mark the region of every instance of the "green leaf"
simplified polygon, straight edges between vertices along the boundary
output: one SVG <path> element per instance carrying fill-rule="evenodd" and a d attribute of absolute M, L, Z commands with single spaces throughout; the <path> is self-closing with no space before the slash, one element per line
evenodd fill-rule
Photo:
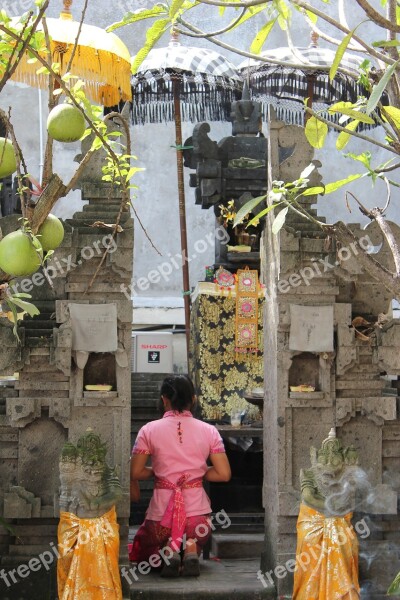
<path fill-rule="evenodd" d="M 400 109 L 397 108 L 392 106 L 383 106 L 382 108 L 382 112 L 385 116 L 386 114 L 394 124 L 396 128 L 400 128 Z"/>
<path fill-rule="evenodd" d="M 176 13 L 180 10 L 185 1 L 186 0 L 173 0 L 170 6 L 169 12 L 169 16 L 171 19 L 175 17 Z"/>
<path fill-rule="evenodd" d="M 384 48 L 391 47 L 395 47 L 400 45 L 400 41 L 396 40 L 388 40 L 390 41 L 384 40 L 380 40 L 378 41 L 372 42 L 372 46 L 375 47 Z"/>
<path fill-rule="evenodd" d="M 275 218 L 271 229 L 272 233 L 276 235 L 280 230 L 284 224 L 289 207 L 286 206 L 286 207 L 281 210 Z"/>
<path fill-rule="evenodd" d="M 355 105 L 350 102 L 339 102 L 329 107 L 328 112 L 332 114 L 336 113 L 340 113 L 361 121 L 361 122 L 373 125 L 375 124 L 375 120 L 373 118 L 358 110 L 354 110 L 353 106 Z"/>
<path fill-rule="evenodd" d="M 354 160 L 362 163 L 365 167 L 369 169 L 371 168 L 370 164 L 372 156 L 370 152 L 366 152 L 358 155 L 352 153 L 348 153 L 344 154 L 344 157 L 353 159 Z"/>
<path fill-rule="evenodd" d="M 279 203 L 275 204 L 273 204 L 264 209 L 259 213 L 252 218 L 246 226 L 246 228 L 258 222 L 258 221 L 272 210 L 281 204 Z"/>
<path fill-rule="evenodd" d="M 305 10 L 305 12 L 307 16 L 307 18 L 311 23 L 316 24 L 318 19 L 317 15 L 311 11 L 309 10 Z M 325 1 L 329 1 L 327 0 L 322 0 Z"/>
<path fill-rule="evenodd" d="M 254 208 L 264 200 L 266 199 L 266 194 L 252 199 L 242 206 L 237 213 L 233 225 L 234 227 L 241 223 L 241 222 L 245 216 L 252 212 Z"/>
<path fill-rule="evenodd" d="M 133 12 L 129 12 L 125 15 L 121 21 L 113 23 L 108 27 L 106 29 L 107 32 L 111 32 L 120 27 L 141 21 L 146 19 L 153 18 L 157 17 L 161 15 L 169 15 L 168 7 L 164 4 L 158 3 L 150 9 L 140 9 Z"/>
<path fill-rule="evenodd" d="M 91 150 L 99 150 L 103 145 L 103 144 L 100 138 L 96 136 L 92 143 Z"/>
<path fill-rule="evenodd" d="M 341 131 L 336 141 L 336 147 L 338 150 L 342 150 L 348 143 L 351 137 L 351 132 L 356 130 L 360 122 L 359 120 L 353 120 L 347 125 L 346 126 L 346 131 Z M 349 132 L 348 134 L 347 131 L 349 131 Z"/>
<path fill-rule="evenodd" d="M 250 47 L 250 52 L 257 54 L 259 54 L 269 34 L 273 28 L 277 20 L 276 17 L 263 26 L 257 34 L 253 40 Z"/>
<path fill-rule="evenodd" d="M 305 196 L 309 196 L 323 194 L 325 190 L 325 187 L 323 186 L 315 186 L 317 187 L 313 187 L 307 188 L 298 195 Z"/>
<path fill-rule="evenodd" d="M 386 593 L 388 595 L 398 595 L 400 591 L 400 574 L 399 572 L 393 581 L 390 585 Z"/>
<path fill-rule="evenodd" d="M 240 18 L 238 22 L 233 25 L 229 30 L 230 32 L 234 30 L 238 26 L 242 25 L 248 20 L 252 18 L 257 14 L 265 10 L 266 6 L 265 4 L 260 4 L 262 5 L 251 7 L 249 7 L 245 14 Z"/>
<path fill-rule="evenodd" d="M 40 312 L 36 306 L 31 303 L 26 302 L 17 298 L 14 296 L 12 297 L 7 299 L 7 303 L 11 303 L 21 308 L 31 316 L 31 317 L 40 314 Z"/>
<path fill-rule="evenodd" d="M 31 294 L 20 292 L 22 293 L 16 293 L 12 294 L 12 297 L 21 298 L 30 298 L 32 297 Z"/>
<path fill-rule="evenodd" d="M 288 20 L 290 17 L 290 10 L 288 6 L 284 0 L 274 0 L 274 2 L 273 3 L 275 7 L 285 20 Z"/>
<path fill-rule="evenodd" d="M 20 339 L 18 335 L 18 313 L 15 305 L 8 299 L 6 302 L 7 305 L 11 311 L 13 315 L 13 319 L 14 323 L 13 328 L 13 334 L 17 339 L 19 343 Z"/>
<path fill-rule="evenodd" d="M 316 117 L 312 116 L 307 121 L 305 129 L 305 134 L 307 139 L 311 146 L 318 149 L 323 148 L 328 131 L 328 125 L 318 120 Z"/>
<path fill-rule="evenodd" d="M 146 36 L 146 40 L 145 44 L 141 49 L 136 55 L 133 61 L 131 70 L 134 75 L 143 61 L 147 56 L 150 51 L 156 43 L 161 37 L 164 33 L 170 23 L 170 19 L 160 19 L 155 22 L 151 27 L 147 29 Z"/>
<path fill-rule="evenodd" d="M 346 178 L 335 182 L 330 183 L 325 186 L 325 195 L 334 192 L 345 185 L 349 183 L 362 177 L 364 176 L 361 174 L 352 174 Z"/>
<path fill-rule="evenodd" d="M 48 68 L 43 66 L 44 67 L 39 68 L 36 72 L 37 75 L 44 74 L 49 74 L 50 72 Z"/>
<path fill-rule="evenodd" d="M 337 50 L 329 73 L 329 77 L 332 82 L 336 74 L 342 60 L 344 54 L 346 50 L 356 28 L 344 37 Z"/>
<path fill-rule="evenodd" d="M 145 168 L 133 167 L 131 167 L 127 173 L 126 177 L 126 181 L 128 181 L 138 172 L 146 170 Z"/>
<path fill-rule="evenodd" d="M 377 105 L 380 100 L 383 93 L 390 80 L 398 65 L 400 61 L 396 61 L 396 62 L 386 69 L 384 75 L 376 86 L 373 86 L 372 92 L 367 102 L 366 113 L 369 114 L 375 109 Z"/>

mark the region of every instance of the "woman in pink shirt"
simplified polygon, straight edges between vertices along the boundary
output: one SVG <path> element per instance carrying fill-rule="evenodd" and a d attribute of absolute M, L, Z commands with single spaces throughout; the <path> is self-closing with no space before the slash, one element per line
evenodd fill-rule
<path fill-rule="evenodd" d="M 210 482 L 229 481 L 231 472 L 221 436 L 215 427 L 194 418 L 191 412 L 195 399 L 192 382 L 185 376 L 178 375 L 165 378 L 161 387 L 161 398 L 165 412 L 163 418 L 146 424 L 139 432 L 132 452 L 131 465 L 131 481 L 155 478 L 154 492 L 147 511 L 145 520 L 135 536 L 129 557 L 134 562 L 148 561 L 152 567 L 163 566 L 161 574 L 168 577 L 178 576 L 181 571 L 180 549 L 183 541 L 182 575 L 196 576 L 200 574 L 198 557 L 211 532 L 210 514 L 211 510 L 210 501 L 203 487 L 203 479 Z M 152 466 L 145 466 L 151 455 Z M 211 466 L 206 465 L 209 458 Z"/>

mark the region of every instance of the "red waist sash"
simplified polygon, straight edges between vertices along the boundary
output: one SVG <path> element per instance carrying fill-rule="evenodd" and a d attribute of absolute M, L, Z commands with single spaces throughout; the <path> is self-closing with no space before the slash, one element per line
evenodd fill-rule
<path fill-rule="evenodd" d="M 184 500 L 182 492 L 185 489 L 202 488 L 202 477 L 188 481 L 189 474 L 185 473 L 179 477 L 175 484 L 166 479 L 160 478 L 155 478 L 155 489 L 168 489 L 173 491 L 166 509 L 160 524 L 163 526 L 171 529 L 171 536 L 172 540 L 171 544 L 174 550 L 178 551 L 181 543 L 184 532 L 186 520 L 186 514 Z"/>

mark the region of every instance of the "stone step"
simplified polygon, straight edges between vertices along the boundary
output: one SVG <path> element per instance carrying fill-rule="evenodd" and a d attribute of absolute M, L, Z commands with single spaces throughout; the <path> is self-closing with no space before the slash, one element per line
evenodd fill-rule
<path fill-rule="evenodd" d="M 116 217 L 118 213 L 114 211 L 106 212 L 98 211 L 100 212 L 94 212 L 92 213 L 87 212 L 85 213 L 77 213 L 73 218 L 74 223 L 91 225 L 94 221 L 102 221 L 108 223 L 114 223 Z M 130 216 L 127 212 L 123 212 L 120 219 L 121 223 L 126 222 Z"/>
<path fill-rule="evenodd" d="M 41 329 L 46 329 L 51 330 L 55 327 L 57 327 L 57 324 L 55 320 L 50 320 L 52 319 L 47 320 L 38 318 L 34 319 L 24 319 L 24 325 L 26 330 Z"/>
<path fill-rule="evenodd" d="M 9 546 L 9 551 L 10 555 L 15 556 L 24 557 L 26 556 L 31 557 L 36 556 L 45 551 L 49 551 L 49 545 L 43 542 L 38 544 L 15 544 Z"/>
<path fill-rule="evenodd" d="M 159 397 L 160 388 L 161 384 L 157 385 L 156 385 L 152 388 L 148 386 L 139 387 L 134 383 L 136 382 L 131 382 L 132 396 L 135 394 L 136 398 L 137 397 L 143 394 L 144 398 L 154 398 Z"/>
<path fill-rule="evenodd" d="M 52 336 L 50 337 L 34 337 L 28 336 L 26 340 L 25 339 L 25 344 L 27 347 L 34 348 L 48 348 L 53 345 L 53 341 Z M 45 354 L 49 354 L 49 350 L 48 352 Z M 52 330 L 51 333 L 52 334 Z"/>
<path fill-rule="evenodd" d="M 111 204 L 102 204 L 98 203 L 96 204 L 86 204 L 83 208 L 83 213 L 75 213 L 74 218 L 79 214 L 95 215 L 102 214 L 109 215 L 110 213 L 115 214 L 119 212 L 120 204 L 115 203 Z M 128 209 L 122 211 L 124 215 L 130 216 L 130 213 Z"/>
<path fill-rule="evenodd" d="M 69 219 L 68 222 L 75 228 L 77 228 L 80 235 L 92 235 L 97 237 L 101 234 L 104 235 L 112 233 L 111 229 L 107 227 L 90 227 L 88 222 L 87 226 L 81 221 L 73 219 Z M 101 217 L 100 214 L 98 220 L 105 222 Z"/>
<path fill-rule="evenodd" d="M 25 328 L 26 336 L 27 336 L 32 339 L 33 338 L 49 338 L 53 336 L 53 327 L 49 328 L 33 328 L 27 327 L 29 328 Z"/>
<path fill-rule="evenodd" d="M 155 408 L 157 404 L 159 396 L 158 394 L 156 395 L 152 394 L 146 395 L 148 394 L 142 392 L 138 393 L 134 390 L 132 390 L 132 406 L 137 408 L 141 407 L 150 408 Z"/>
<path fill-rule="evenodd" d="M 0 403 L 7 398 L 13 397 L 17 397 L 18 395 L 17 389 L 16 391 L 13 382 L 12 385 L 10 381 L 10 385 L 2 386 L 0 388 Z"/>
<path fill-rule="evenodd" d="M 168 373 L 144 373 L 135 372 L 131 373 L 131 379 L 137 381 L 146 382 L 151 383 L 155 381 L 161 381 L 170 374 Z"/>
<path fill-rule="evenodd" d="M 219 558 L 255 558 L 260 557 L 264 547 L 264 533 L 248 533 L 244 534 L 215 532 L 212 535 L 211 549 L 213 554 Z"/>
<path fill-rule="evenodd" d="M 266 580 L 265 587 L 257 577 L 260 566 L 260 561 L 259 557 L 255 559 L 234 559 L 208 560 L 200 559 L 200 577 L 189 577 L 161 578 L 159 573 L 153 572 L 143 575 L 135 571 L 126 574 L 130 578 L 131 600 L 137 600 L 138 596 L 142 600 L 222 600 L 251 600 L 276 599 L 276 588 Z"/>

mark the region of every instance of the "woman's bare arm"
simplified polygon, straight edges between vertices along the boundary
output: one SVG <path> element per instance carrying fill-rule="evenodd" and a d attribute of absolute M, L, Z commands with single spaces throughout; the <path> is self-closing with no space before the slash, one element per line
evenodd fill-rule
<path fill-rule="evenodd" d="M 146 466 L 147 461 L 150 455 L 147 454 L 133 454 L 131 458 L 131 480 L 147 480 L 153 477 L 154 473 L 152 468 Z"/>
<path fill-rule="evenodd" d="M 138 481 L 131 478 L 130 483 L 130 501 L 133 502 L 138 502 L 140 498 L 140 489 Z"/>
<path fill-rule="evenodd" d="M 212 466 L 208 468 L 207 472 L 205 474 L 205 480 L 212 482 L 228 482 L 231 478 L 231 470 L 229 462 L 226 453 L 214 453 L 210 455 L 210 459 Z"/>

